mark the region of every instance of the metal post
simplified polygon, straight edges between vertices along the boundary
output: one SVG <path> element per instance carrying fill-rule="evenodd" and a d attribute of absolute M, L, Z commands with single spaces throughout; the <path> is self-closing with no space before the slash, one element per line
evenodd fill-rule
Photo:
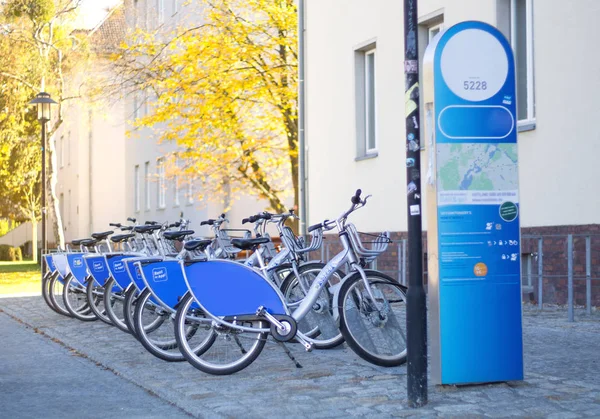
<path fill-rule="evenodd" d="M 426 299 L 423 283 L 422 230 L 421 203 L 420 158 L 420 146 L 413 151 L 407 147 L 406 157 L 414 159 L 414 167 L 406 167 L 407 179 L 407 207 L 408 229 L 409 267 L 409 285 L 407 293 L 407 381 L 408 403 L 410 407 L 421 407 L 427 403 L 427 328 Z M 411 139 L 420 143 L 419 104 L 418 21 L 417 0 L 404 0 L 404 25 L 405 59 L 404 63 L 405 85 L 405 97 L 406 137 L 403 141 Z"/>
<path fill-rule="evenodd" d="M 539 238 L 538 241 L 538 306 L 540 310 L 543 308 L 543 238 Z"/>
<path fill-rule="evenodd" d="M 298 172 L 299 212 L 300 220 L 299 231 L 300 235 L 307 236 L 307 226 L 306 183 L 305 128 L 305 33 L 305 0 L 299 0 L 298 5 L 298 101 Z"/>
<path fill-rule="evenodd" d="M 46 214 L 46 146 L 46 126 L 47 122 L 43 119 L 41 123 L 42 127 L 41 141 L 42 155 L 42 160 L 41 175 L 42 179 L 41 192 L 41 205 L 42 237 L 42 255 L 47 254 Z M 42 274 L 46 273 L 43 270 Z M 37 243 L 33 244 L 37 246 Z M 44 266 L 44 263 L 41 264 Z"/>
<path fill-rule="evenodd" d="M 570 233 L 568 236 L 567 254 L 568 258 L 568 322 L 574 322 L 574 317 L 573 294 L 573 237 Z"/>
<path fill-rule="evenodd" d="M 406 286 L 407 286 L 407 280 L 406 269 L 407 265 L 406 260 L 407 260 L 406 255 L 407 251 L 406 246 L 407 242 L 405 238 L 402 241 L 402 284 Z"/>
<path fill-rule="evenodd" d="M 403 276 L 402 271 L 402 244 L 398 241 L 397 248 L 397 255 L 398 271 L 398 275 L 397 279 L 399 283 L 404 285 L 403 281 L 402 280 Z"/>
<path fill-rule="evenodd" d="M 588 315 L 591 315 L 591 237 L 586 235 L 586 311 Z"/>

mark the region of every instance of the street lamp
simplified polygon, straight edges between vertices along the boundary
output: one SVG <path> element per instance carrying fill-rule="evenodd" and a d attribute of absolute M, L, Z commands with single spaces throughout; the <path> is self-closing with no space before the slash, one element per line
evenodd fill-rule
<path fill-rule="evenodd" d="M 46 172 L 45 168 L 46 164 L 46 124 L 51 118 L 51 105 L 58 104 L 50 96 L 48 93 L 40 92 L 34 99 L 29 102 L 30 105 L 36 105 L 37 109 L 37 118 L 40 122 L 42 127 L 41 136 L 42 163 L 42 167 L 41 171 L 42 177 L 41 215 L 42 219 L 42 255 L 47 252 L 46 221 Z M 37 243 L 32 244 L 37 246 Z"/>

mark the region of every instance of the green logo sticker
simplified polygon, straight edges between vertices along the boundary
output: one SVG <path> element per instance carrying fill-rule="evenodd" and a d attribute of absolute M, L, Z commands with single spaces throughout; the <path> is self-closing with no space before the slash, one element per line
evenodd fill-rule
<path fill-rule="evenodd" d="M 500 206 L 500 210 L 499 210 L 501 218 L 505 221 L 510 222 L 514 221 L 517 217 L 518 213 L 518 208 L 516 204 L 512 202 L 506 201 L 508 202 L 505 202 Z"/>

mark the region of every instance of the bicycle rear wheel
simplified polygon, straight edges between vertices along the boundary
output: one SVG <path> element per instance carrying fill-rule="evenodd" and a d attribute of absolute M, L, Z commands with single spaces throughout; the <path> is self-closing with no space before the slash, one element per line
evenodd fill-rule
<path fill-rule="evenodd" d="M 264 347 L 268 336 L 268 332 L 247 332 L 216 324 L 204 315 L 201 309 L 193 307 L 194 301 L 192 294 L 188 293 L 182 299 L 178 308 L 175 323 L 176 337 L 180 350 L 187 360 L 196 368 L 206 373 L 217 375 L 228 375 L 242 370 L 251 364 L 259 355 Z M 193 347 L 185 338 L 187 329 L 191 326 L 196 327 L 206 333 L 206 337 L 200 345 Z M 269 327 L 264 320 L 254 322 L 237 322 L 241 326 L 264 328 Z"/>
<path fill-rule="evenodd" d="M 69 317 L 73 317 L 64 305 L 64 302 L 62 296 L 64 287 L 63 282 L 59 278 L 58 274 L 49 279 L 48 284 L 48 297 L 52 305 L 56 312 L 65 316 Z"/>
<path fill-rule="evenodd" d="M 86 292 L 86 288 L 81 285 L 76 280 L 74 276 L 69 276 L 64 285 L 63 292 L 63 300 L 66 308 L 73 317 L 83 321 L 94 321 L 98 319 L 96 315 L 92 310 L 88 302 Z"/>
<path fill-rule="evenodd" d="M 340 329 L 351 349 L 362 358 L 376 365 L 387 367 L 398 366 L 406 362 L 407 347 L 406 334 L 406 292 L 404 288 L 390 277 L 377 271 L 365 271 L 368 284 L 374 299 L 370 297 L 369 292 L 360 274 L 357 272 L 345 281 L 341 287 L 338 300 L 338 307 L 340 319 Z"/>

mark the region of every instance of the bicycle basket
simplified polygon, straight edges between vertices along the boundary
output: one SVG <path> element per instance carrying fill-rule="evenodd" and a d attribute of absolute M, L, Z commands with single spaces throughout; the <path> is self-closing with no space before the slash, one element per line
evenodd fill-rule
<path fill-rule="evenodd" d="M 373 260 L 386 250 L 391 240 L 388 231 L 380 234 L 373 234 L 358 232 L 353 224 L 346 224 L 346 230 L 351 243 L 356 253 L 368 262 Z M 365 244 L 369 244 L 371 248 L 365 247 Z"/>
<path fill-rule="evenodd" d="M 165 255 L 177 255 L 179 252 L 177 248 L 174 240 L 170 240 L 164 238 L 161 240 L 163 249 L 165 253 Z"/>
<path fill-rule="evenodd" d="M 283 230 L 282 239 L 286 247 L 290 248 L 290 249 L 299 254 L 306 253 L 317 250 L 322 246 L 323 238 L 323 233 L 322 229 L 317 229 L 311 233 L 311 242 L 307 245 L 305 241 L 304 237 L 299 237 L 295 235 L 291 228 L 286 226 Z"/>
<path fill-rule="evenodd" d="M 219 248 L 228 256 L 232 256 L 240 252 L 241 250 L 231 245 L 231 239 L 228 234 L 226 229 L 222 229 L 218 231 L 216 243 L 218 248 Z"/>

